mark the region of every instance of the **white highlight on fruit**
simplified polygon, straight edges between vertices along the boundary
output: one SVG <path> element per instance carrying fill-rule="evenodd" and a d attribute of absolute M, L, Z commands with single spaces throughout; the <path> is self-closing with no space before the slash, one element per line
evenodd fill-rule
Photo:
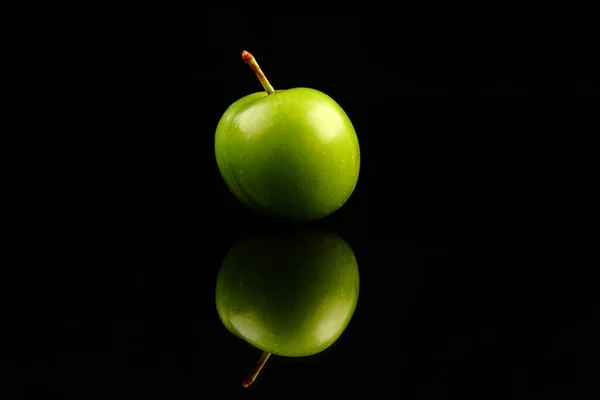
<path fill-rule="evenodd" d="M 320 138 L 326 142 L 334 140 L 339 132 L 343 131 L 344 127 L 344 122 L 340 115 L 335 112 L 329 105 L 317 105 L 308 110 L 307 115 L 307 119 L 309 123 L 323 133 Z"/>
<path fill-rule="evenodd" d="M 236 118 L 238 126 L 243 127 L 243 132 L 248 138 L 255 135 L 263 133 L 266 125 L 270 123 L 267 116 L 269 115 L 268 110 L 269 105 L 258 103 L 253 106 L 252 108 L 240 113 Z"/>

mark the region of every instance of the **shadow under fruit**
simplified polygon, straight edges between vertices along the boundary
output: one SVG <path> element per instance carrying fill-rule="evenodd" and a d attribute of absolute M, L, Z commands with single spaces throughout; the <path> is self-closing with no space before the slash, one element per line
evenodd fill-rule
<path fill-rule="evenodd" d="M 230 250 L 223 262 L 216 282 L 216 308 L 221 321 L 230 332 L 264 352 L 255 369 L 244 382 L 245 388 L 252 383 L 271 354 L 286 357 L 300 357 L 313 355 L 326 349 L 337 340 L 350 322 L 357 304 L 359 291 L 359 274 L 356 258 L 348 243 L 335 233 L 314 229 L 295 228 L 281 231 L 260 231 L 242 235 Z"/>

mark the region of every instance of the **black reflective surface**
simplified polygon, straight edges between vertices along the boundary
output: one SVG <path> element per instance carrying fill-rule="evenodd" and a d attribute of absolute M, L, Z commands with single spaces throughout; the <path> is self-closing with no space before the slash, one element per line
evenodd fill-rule
<path fill-rule="evenodd" d="M 267 25 L 252 34 L 238 28 L 222 34 L 203 25 L 180 46 L 166 45 L 165 54 L 180 54 L 139 63 L 156 67 L 139 92 L 126 85 L 128 78 L 118 73 L 110 94 L 98 91 L 106 129 L 94 118 L 83 118 L 78 139 L 61 142 L 25 186 L 34 193 L 26 198 L 18 229 L 10 236 L 22 244 L 5 271 L 16 271 L 19 279 L 7 278 L 2 359 L 11 393 L 4 398 L 171 398 L 280 398 L 302 396 L 432 399 L 497 398 L 507 399 L 576 398 L 595 390 L 598 300 L 592 261 L 578 261 L 579 251 L 566 244 L 577 232 L 562 224 L 587 218 L 575 216 L 587 195 L 570 195 L 593 184 L 579 184 L 569 169 L 575 159 L 585 165 L 587 157 L 574 155 L 549 131 L 581 132 L 580 120 L 555 109 L 551 95 L 593 95 L 593 81 L 575 77 L 546 83 L 532 67 L 518 69 L 507 54 L 476 58 L 443 42 L 443 36 L 406 43 L 399 63 L 389 58 L 398 43 L 381 44 L 391 33 L 368 40 L 369 30 L 356 20 L 319 18 L 312 21 L 320 29 L 308 31 L 297 21 L 295 35 L 282 45 Z M 236 201 L 220 178 L 214 156 L 214 129 L 225 108 L 240 97 L 262 88 L 239 54 L 244 48 L 254 53 L 275 88 L 306 86 L 322 90 L 339 102 L 355 125 L 361 146 L 361 173 L 356 190 L 342 210 L 313 225 L 341 236 L 354 251 L 360 273 L 360 294 L 352 319 L 340 338 L 323 352 L 305 358 L 272 357 L 253 386 L 244 390 L 242 382 L 262 353 L 228 331 L 219 319 L 214 301 L 218 269 L 241 233 L 257 229 L 284 230 L 290 226 L 255 215 Z M 146 76 L 141 66 L 133 76 Z M 243 27 L 243 17 L 231 22 Z M 120 89 L 131 95 L 119 99 Z"/>

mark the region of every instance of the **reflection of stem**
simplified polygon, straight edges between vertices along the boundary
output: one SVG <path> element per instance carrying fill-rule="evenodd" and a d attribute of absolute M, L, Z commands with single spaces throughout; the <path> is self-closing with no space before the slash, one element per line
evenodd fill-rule
<path fill-rule="evenodd" d="M 259 360 L 252 371 L 248 376 L 242 383 L 244 388 L 246 388 L 250 386 L 255 380 L 268 360 L 271 354 L 267 352 L 263 352 Z"/>

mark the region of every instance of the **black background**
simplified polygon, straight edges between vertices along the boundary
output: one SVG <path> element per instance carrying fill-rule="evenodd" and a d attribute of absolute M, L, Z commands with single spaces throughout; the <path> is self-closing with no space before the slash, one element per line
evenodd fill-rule
<path fill-rule="evenodd" d="M 116 38 L 102 34 L 84 44 L 93 56 L 70 69 L 61 83 L 69 95 L 68 124 L 78 135 L 60 134 L 37 144 L 46 161 L 37 174 L 21 227 L 24 235 L 38 239 L 20 253 L 25 284 L 15 308 L 30 310 L 25 321 L 12 324 L 4 358 L 10 382 L 17 382 L 18 396 L 29 398 L 278 398 L 290 396 L 386 396 L 416 399 L 484 398 L 523 399 L 558 397 L 580 398 L 597 376 L 593 367 L 598 332 L 592 322 L 599 309 L 593 283 L 588 277 L 592 264 L 575 261 L 580 252 L 566 245 L 573 233 L 562 224 L 579 218 L 569 194 L 581 188 L 571 170 L 576 163 L 585 171 L 587 159 L 565 145 L 565 137 L 577 132 L 595 132 L 583 120 L 599 86 L 587 69 L 587 54 L 553 41 L 520 39 L 506 42 L 506 34 L 459 34 L 451 26 L 412 22 L 409 16 L 393 21 L 353 16 L 246 16 L 215 12 L 183 30 L 153 20 Z M 345 110 L 356 127 L 361 147 L 361 175 L 355 192 L 343 209 L 320 223 L 344 237 L 356 252 L 361 276 L 360 299 L 354 318 L 338 342 L 321 354 L 299 360 L 273 357 L 253 387 L 244 390 L 240 384 L 261 353 L 229 333 L 219 321 L 214 304 L 214 286 L 221 261 L 239 233 L 266 224 L 277 230 L 280 224 L 252 214 L 235 200 L 221 179 L 214 157 L 214 129 L 225 109 L 237 99 L 262 87 L 239 54 L 245 49 L 253 53 L 275 88 L 311 87 L 331 95 Z"/>

